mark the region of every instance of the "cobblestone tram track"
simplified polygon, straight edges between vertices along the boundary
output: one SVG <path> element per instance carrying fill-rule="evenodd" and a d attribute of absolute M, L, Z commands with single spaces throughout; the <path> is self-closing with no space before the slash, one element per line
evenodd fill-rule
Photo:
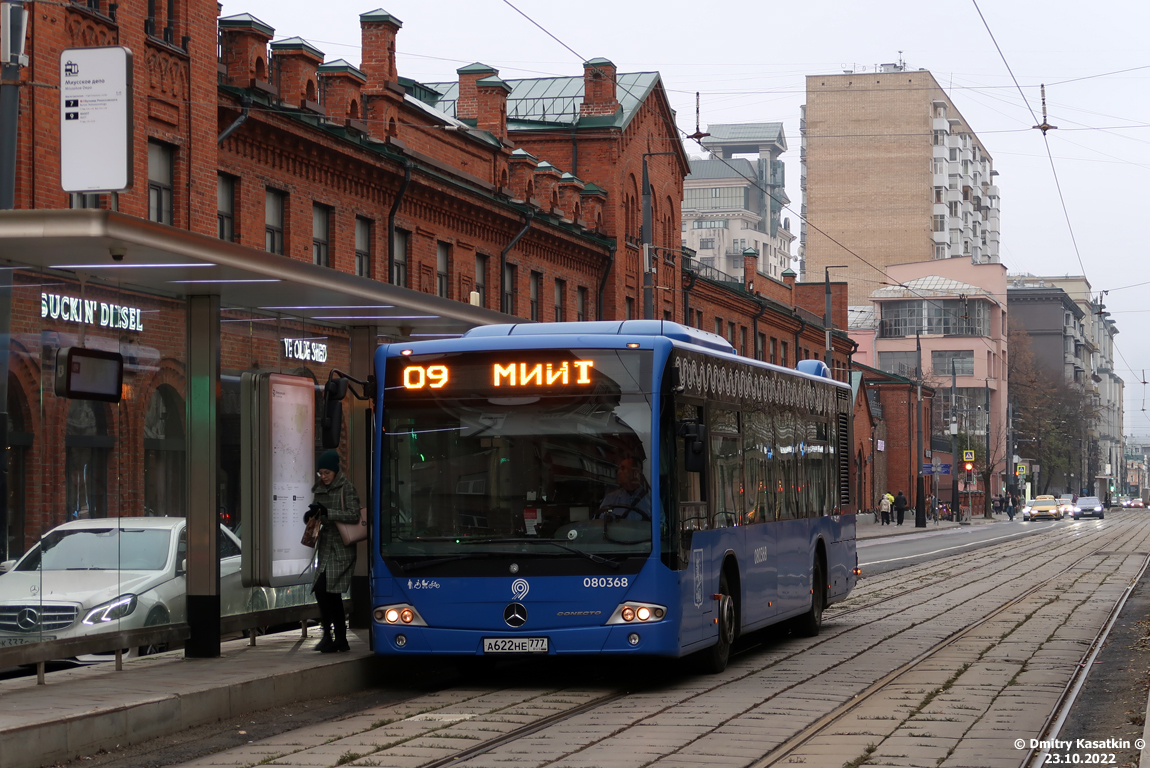
<path fill-rule="evenodd" d="M 517 688 L 457 687 L 198 760 L 186 765 L 271 765 L 482 766 L 662 766 L 874 765 L 1019 766 L 1029 752 L 1013 750 L 1013 739 L 1040 734 L 1108 613 L 1132 575 L 1145 566 L 1150 524 L 1120 518 L 1071 532 L 1070 528 L 894 571 L 860 586 L 855 597 L 830 612 L 821 637 L 747 644 L 725 673 L 715 676 L 668 676 L 653 685 L 635 681 L 634 691 L 591 687 Z"/>

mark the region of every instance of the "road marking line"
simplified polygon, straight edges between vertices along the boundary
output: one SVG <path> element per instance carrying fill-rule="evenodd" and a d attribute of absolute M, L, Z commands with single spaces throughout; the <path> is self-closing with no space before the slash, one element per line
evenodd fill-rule
<path fill-rule="evenodd" d="M 1000 540 L 1013 538 L 1026 535 L 1033 535 L 1026 532 L 1019 532 L 1017 533 L 985 540 L 973 541 L 966 544 L 902 557 L 883 560 L 860 563 L 860 566 L 874 565 L 927 556 L 956 549 L 960 549 L 978 544 L 984 544 Z"/>

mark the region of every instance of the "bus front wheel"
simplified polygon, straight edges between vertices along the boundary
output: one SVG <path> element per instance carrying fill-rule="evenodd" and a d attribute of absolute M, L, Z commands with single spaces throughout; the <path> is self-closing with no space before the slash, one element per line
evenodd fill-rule
<path fill-rule="evenodd" d="M 735 599 L 730 590 L 727 576 L 724 572 L 720 577 L 719 588 L 720 595 L 717 607 L 718 637 L 717 643 L 700 653 L 700 660 L 703 670 L 709 673 L 716 674 L 724 671 L 728 664 L 731 646 L 735 635 L 736 610 Z"/>
<path fill-rule="evenodd" d="M 810 609 L 797 620 L 796 627 L 798 634 L 805 637 L 814 637 L 819 634 L 822 623 L 823 612 L 826 606 L 826 581 L 821 562 L 817 557 L 813 564 L 811 581 L 812 587 L 812 601 Z"/>

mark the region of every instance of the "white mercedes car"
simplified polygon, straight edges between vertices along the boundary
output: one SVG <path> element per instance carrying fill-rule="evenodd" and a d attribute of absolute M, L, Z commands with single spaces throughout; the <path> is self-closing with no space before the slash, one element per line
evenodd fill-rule
<path fill-rule="evenodd" d="M 142 516 L 71 521 L 49 531 L 18 560 L 0 563 L 0 647 L 175 623 L 185 622 L 186 568 L 186 519 Z M 220 585 L 222 614 L 226 615 L 272 607 L 273 591 L 241 587 L 241 542 L 229 529 L 220 526 Z"/>

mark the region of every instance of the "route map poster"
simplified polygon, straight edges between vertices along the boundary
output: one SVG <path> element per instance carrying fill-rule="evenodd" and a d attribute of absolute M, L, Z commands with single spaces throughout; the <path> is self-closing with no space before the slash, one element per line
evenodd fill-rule
<path fill-rule="evenodd" d="M 300 543 L 304 529 L 303 516 L 312 500 L 311 490 L 315 476 L 315 385 L 309 378 L 276 374 L 268 376 L 268 418 L 270 451 L 267 477 L 270 502 L 271 564 L 272 586 L 278 586 L 310 580 L 310 573 L 301 579 L 310 567 L 314 550 Z"/>

